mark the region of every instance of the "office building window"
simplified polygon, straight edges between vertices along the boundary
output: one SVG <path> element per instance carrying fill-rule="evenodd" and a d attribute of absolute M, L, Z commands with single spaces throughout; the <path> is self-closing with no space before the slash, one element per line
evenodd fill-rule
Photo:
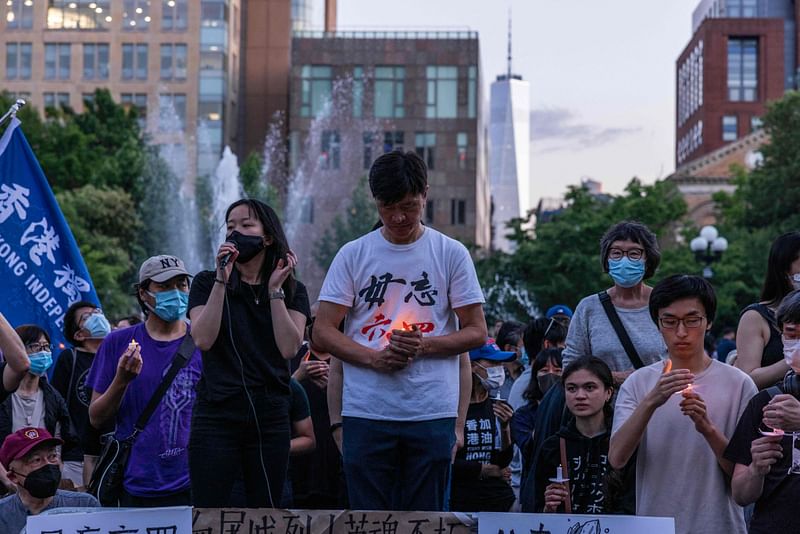
<path fill-rule="evenodd" d="M 384 134 L 383 153 L 387 153 L 395 150 L 404 151 L 404 131 L 385 131 Z"/>
<path fill-rule="evenodd" d="M 128 109 L 135 109 L 140 126 L 141 128 L 146 124 L 147 112 L 147 102 L 148 98 L 146 93 L 121 93 L 121 104 Z"/>
<path fill-rule="evenodd" d="M 87 43 L 83 45 L 83 78 L 87 80 L 107 80 L 109 77 L 109 44 L 103 44 Z"/>
<path fill-rule="evenodd" d="M 457 135 L 457 164 L 459 169 L 463 170 L 467 168 L 467 160 L 468 138 L 468 134 L 465 132 L 458 132 Z"/>
<path fill-rule="evenodd" d="M 402 118 L 405 116 L 404 109 L 404 91 L 405 67 L 381 66 L 375 67 L 374 84 L 374 116 L 377 118 Z"/>
<path fill-rule="evenodd" d="M 468 71 L 468 118 L 475 118 L 477 115 L 477 66 L 469 66 Z"/>
<path fill-rule="evenodd" d="M 364 71 L 362 66 L 356 66 L 353 71 L 352 86 L 352 109 L 353 117 L 358 118 L 362 117 L 363 113 L 364 81 Z"/>
<path fill-rule="evenodd" d="M 375 138 L 375 134 L 372 132 L 363 132 L 363 169 L 367 170 L 371 168 L 372 163 L 374 156 Z"/>
<path fill-rule="evenodd" d="M 47 15 L 47 28 L 61 30 L 105 30 L 109 29 L 112 18 L 110 10 L 110 0 L 48 0 Z"/>
<path fill-rule="evenodd" d="M 162 30 L 167 31 L 175 31 L 186 30 L 188 26 L 188 0 L 162 0 Z"/>
<path fill-rule="evenodd" d="M 726 0 L 725 6 L 726 10 L 726 16 L 732 18 L 754 18 L 759 16 L 759 0 Z"/>
<path fill-rule="evenodd" d="M 735 141 L 738 137 L 738 121 L 736 116 L 723 116 L 722 121 L 722 139 L 725 141 Z"/>
<path fill-rule="evenodd" d="M 457 118 L 458 70 L 456 66 L 429 66 L 426 68 L 427 88 L 427 97 L 426 118 Z"/>
<path fill-rule="evenodd" d="M 435 204 L 434 199 L 428 198 L 426 199 L 425 214 L 425 222 L 428 224 L 433 224 L 434 222 Z"/>
<path fill-rule="evenodd" d="M 746 101 L 751 102 L 757 100 L 758 67 L 758 40 L 750 38 L 728 38 L 728 76 L 727 80 L 729 101 Z"/>
<path fill-rule="evenodd" d="M 148 44 L 134 44 L 126 43 L 122 45 L 123 54 L 122 61 L 122 80 L 147 80 L 148 52 Z"/>
<path fill-rule="evenodd" d="M 44 104 L 45 108 L 68 107 L 70 99 L 69 93 L 65 93 L 61 92 L 57 93 L 53 92 L 46 92 L 43 94 L 44 100 Z"/>
<path fill-rule="evenodd" d="M 123 0 L 123 15 L 122 26 L 123 30 L 132 31 L 144 31 L 148 30 L 151 21 L 151 17 L 149 12 L 150 8 L 151 0 Z"/>
<path fill-rule="evenodd" d="M 429 170 L 434 170 L 435 167 L 434 162 L 434 153 L 436 141 L 436 134 L 428 132 L 417 132 L 415 136 L 415 151 L 425 162 Z"/>
<path fill-rule="evenodd" d="M 466 224 L 466 201 L 457 199 L 451 199 L 451 225 L 462 225 Z"/>
<path fill-rule="evenodd" d="M 160 49 L 160 76 L 162 80 L 186 80 L 187 44 L 161 44 Z"/>
<path fill-rule="evenodd" d="M 70 77 L 70 44 L 66 43 L 45 43 L 45 79 L 52 80 L 56 79 L 63 80 L 68 80 Z"/>
<path fill-rule="evenodd" d="M 755 116 L 751 117 L 751 131 L 755 131 L 761 129 L 763 126 L 763 120 L 759 117 Z"/>
<path fill-rule="evenodd" d="M 301 104 L 300 115 L 303 117 L 316 117 L 325 107 L 330 100 L 332 88 L 332 69 L 330 66 L 314 65 L 303 65 L 301 68 Z"/>
<path fill-rule="evenodd" d="M 321 140 L 320 169 L 333 170 L 340 168 L 340 133 L 336 130 L 327 130 L 322 132 Z"/>
<path fill-rule="evenodd" d="M 7 29 L 28 29 L 32 28 L 33 14 L 33 0 L 5 0 L 5 20 Z"/>
<path fill-rule="evenodd" d="M 163 93 L 159 95 L 159 131 L 172 132 L 184 130 L 186 117 L 186 94 L 177 94 Z"/>
<path fill-rule="evenodd" d="M 10 80 L 15 79 L 27 80 L 31 79 L 32 61 L 32 43 L 24 43 L 8 42 L 6 50 L 6 78 Z"/>
<path fill-rule="evenodd" d="M 704 44 L 702 40 L 697 43 L 692 51 L 680 66 L 677 76 L 678 92 L 678 126 L 684 125 L 703 104 L 703 74 L 704 66 L 703 62 L 704 48 Z"/>

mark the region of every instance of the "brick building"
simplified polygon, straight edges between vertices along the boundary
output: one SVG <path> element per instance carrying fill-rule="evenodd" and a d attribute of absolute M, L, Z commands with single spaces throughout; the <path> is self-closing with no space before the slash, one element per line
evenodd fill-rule
<path fill-rule="evenodd" d="M 689 163 L 749 134 L 759 128 L 768 102 L 780 98 L 785 92 L 796 87 L 798 47 L 797 25 L 800 10 L 793 0 L 703 0 L 695 11 L 693 18 L 693 37 L 678 58 L 676 66 L 676 168 Z"/>

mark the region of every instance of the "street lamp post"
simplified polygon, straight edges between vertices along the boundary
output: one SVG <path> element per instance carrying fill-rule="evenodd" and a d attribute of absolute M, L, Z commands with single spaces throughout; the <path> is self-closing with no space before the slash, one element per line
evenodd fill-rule
<path fill-rule="evenodd" d="M 721 259 L 722 255 L 728 248 L 728 243 L 727 239 L 719 235 L 718 230 L 713 226 L 708 225 L 702 228 L 699 235 L 690 241 L 690 248 L 694 252 L 696 260 L 704 264 L 703 273 L 704 278 L 709 279 L 713 277 L 713 272 L 710 265 Z"/>

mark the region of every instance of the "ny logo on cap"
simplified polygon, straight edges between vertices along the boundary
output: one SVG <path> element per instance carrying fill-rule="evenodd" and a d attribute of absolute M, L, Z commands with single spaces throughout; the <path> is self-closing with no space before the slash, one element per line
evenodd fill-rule
<path fill-rule="evenodd" d="M 168 258 L 163 258 L 160 260 L 162 268 L 167 269 L 171 268 L 172 267 L 176 267 L 176 269 L 179 265 L 179 261 L 177 258 L 171 257 L 166 257 Z"/>
<path fill-rule="evenodd" d="M 38 438 L 39 434 L 37 430 L 35 429 L 31 429 L 27 431 L 24 434 L 27 438 L 33 440 Z"/>

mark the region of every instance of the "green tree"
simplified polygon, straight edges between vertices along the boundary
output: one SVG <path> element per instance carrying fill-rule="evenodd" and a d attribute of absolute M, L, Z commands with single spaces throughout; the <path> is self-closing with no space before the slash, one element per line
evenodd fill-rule
<path fill-rule="evenodd" d="M 375 224 L 378 219 L 377 211 L 369 190 L 367 179 L 365 175 L 359 181 L 352 193 L 351 202 L 345 213 L 336 215 L 330 225 L 325 231 L 321 238 L 316 241 L 314 249 L 314 260 L 322 269 L 327 270 L 339 249 L 348 242 L 353 240 L 369 232 Z"/>
<path fill-rule="evenodd" d="M 267 182 L 267 178 L 264 172 L 264 161 L 262 156 L 256 152 L 252 152 L 244 161 L 240 167 L 239 174 L 240 181 L 247 197 L 260 200 L 270 205 L 280 217 L 281 213 L 281 204 L 277 189 L 271 184 Z"/>

